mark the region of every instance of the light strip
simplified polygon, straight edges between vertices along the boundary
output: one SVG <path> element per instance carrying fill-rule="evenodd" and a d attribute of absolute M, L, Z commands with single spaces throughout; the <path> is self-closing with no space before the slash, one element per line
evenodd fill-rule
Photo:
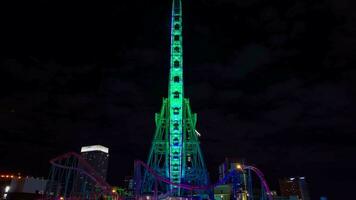
<path fill-rule="evenodd" d="M 85 146 L 81 148 L 81 153 L 85 152 L 100 151 L 105 153 L 109 153 L 109 149 L 108 148 L 101 145 L 93 145 L 91 146 Z"/>

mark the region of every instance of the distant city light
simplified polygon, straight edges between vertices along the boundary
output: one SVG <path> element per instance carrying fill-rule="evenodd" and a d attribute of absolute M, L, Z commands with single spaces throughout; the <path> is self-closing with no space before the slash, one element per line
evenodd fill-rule
<path fill-rule="evenodd" d="M 2 178 L 6 178 L 10 179 L 11 177 L 11 179 L 16 178 L 21 179 L 22 178 L 19 172 L 18 175 L 9 174 L 11 175 L 7 174 L 1 174 L 0 177 Z"/>

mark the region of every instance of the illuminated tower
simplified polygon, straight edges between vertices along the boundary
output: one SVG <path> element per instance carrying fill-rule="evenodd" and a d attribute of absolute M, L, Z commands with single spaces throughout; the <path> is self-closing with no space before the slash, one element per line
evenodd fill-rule
<path fill-rule="evenodd" d="M 171 23 L 171 51 L 170 66 L 168 98 L 163 98 L 163 102 L 160 113 L 157 113 L 155 117 L 156 129 L 148 159 L 148 165 L 155 170 L 161 175 L 167 178 L 172 182 L 179 184 L 184 183 L 196 185 L 204 185 L 208 184 L 208 176 L 204 161 L 199 144 L 198 133 L 195 129 L 197 117 L 195 113 L 192 113 L 190 107 L 188 98 L 184 98 L 183 71 L 183 48 L 182 25 L 182 5 L 181 0 L 173 0 Z M 151 192 L 154 184 L 153 177 L 147 173 L 145 173 L 143 188 L 144 192 Z M 174 186 L 163 186 L 159 189 L 168 192 L 175 196 L 184 195 L 185 192 Z"/>

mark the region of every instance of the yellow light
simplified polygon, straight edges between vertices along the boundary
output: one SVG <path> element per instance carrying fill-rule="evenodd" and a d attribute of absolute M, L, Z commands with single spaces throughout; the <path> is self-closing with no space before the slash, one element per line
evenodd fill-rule
<path fill-rule="evenodd" d="M 64 197 L 60 197 L 60 200 L 64 200 Z"/>
<path fill-rule="evenodd" d="M 239 171 L 240 170 L 242 169 L 242 166 L 239 164 L 237 164 L 236 167 Z"/>
<path fill-rule="evenodd" d="M 114 189 L 112 189 L 112 193 L 116 193 L 116 190 Z"/>

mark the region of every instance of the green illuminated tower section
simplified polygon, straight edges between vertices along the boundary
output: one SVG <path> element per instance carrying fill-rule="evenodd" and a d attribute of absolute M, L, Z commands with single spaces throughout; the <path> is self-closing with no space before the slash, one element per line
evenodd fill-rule
<path fill-rule="evenodd" d="M 183 58 L 182 54 L 183 50 L 182 37 L 182 6 L 180 0 L 174 0 L 173 3 L 172 13 L 171 30 L 171 51 L 170 68 L 169 91 L 169 96 L 168 100 L 169 106 L 169 117 L 170 115 L 169 126 L 169 150 L 170 148 L 169 156 L 169 160 L 170 164 L 169 169 L 169 177 L 173 183 L 180 183 L 182 178 L 182 162 L 183 140 L 183 121 L 182 117 L 183 99 Z"/>
<path fill-rule="evenodd" d="M 163 103 L 160 111 L 155 117 L 156 129 L 149 155 L 147 164 L 162 176 L 177 184 L 208 185 L 208 175 L 203 157 L 201 151 L 196 128 L 197 115 L 191 112 L 190 104 L 188 99 L 184 97 L 183 72 L 183 53 L 182 20 L 182 5 L 181 0 L 173 0 L 172 10 L 171 29 L 170 72 L 169 77 L 168 98 L 163 98 Z M 142 186 L 139 191 L 146 194 L 151 193 L 156 186 L 157 181 L 153 176 L 146 172 L 143 181 Z M 161 182 L 159 190 L 172 196 L 182 196 L 193 193 L 181 189 L 172 185 L 162 184 Z M 206 191 L 200 191 L 199 194 L 206 194 Z"/>

